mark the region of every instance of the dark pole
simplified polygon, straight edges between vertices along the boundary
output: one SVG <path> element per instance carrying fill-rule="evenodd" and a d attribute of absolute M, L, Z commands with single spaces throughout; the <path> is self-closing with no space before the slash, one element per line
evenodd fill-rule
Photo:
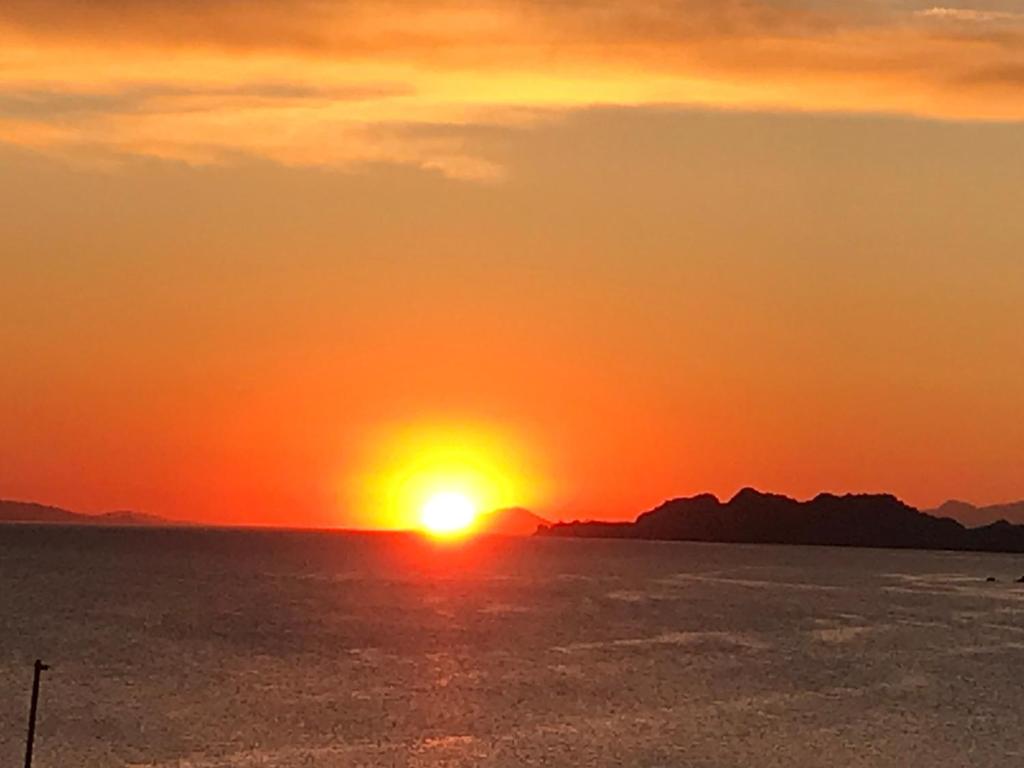
<path fill-rule="evenodd" d="M 41 672 L 49 669 L 49 666 L 37 659 L 34 665 L 34 673 L 28 727 L 25 758 L 25 768 L 31 768 L 39 692 Z"/>

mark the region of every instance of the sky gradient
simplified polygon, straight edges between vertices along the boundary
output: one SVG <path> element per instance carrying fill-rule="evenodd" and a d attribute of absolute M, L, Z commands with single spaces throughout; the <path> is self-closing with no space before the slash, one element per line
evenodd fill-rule
<path fill-rule="evenodd" d="M 726 496 L 745 484 L 806 497 L 819 491 L 891 491 L 923 507 L 953 496 L 987 504 L 1024 497 L 1024 11 L 1019 1 L 939 6 L 906 2 L 624 2 L 317 3 L 12 1 L 0 8 L 0 269 L 3 273 L 0 497 L 34 499 L 92 511 L 124 507 L 211 523 L 400 526 L 409 467 L 473 465 L 486 503 L 526 505 L 551 518 L 628 518 L 668 497 L 710 490 Z"/>

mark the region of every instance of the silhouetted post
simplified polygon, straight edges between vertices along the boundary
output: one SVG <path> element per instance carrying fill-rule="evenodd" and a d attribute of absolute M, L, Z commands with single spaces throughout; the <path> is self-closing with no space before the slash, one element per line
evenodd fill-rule
<path fill-rule="evenodd" d="M 37 659 L 34 665 L 34 673 L 29 716 L 25 758 L 25 768 L 31 768 L 33 751 L 40 682 L 41 672 L 49 669 L 49 666 Z"/>

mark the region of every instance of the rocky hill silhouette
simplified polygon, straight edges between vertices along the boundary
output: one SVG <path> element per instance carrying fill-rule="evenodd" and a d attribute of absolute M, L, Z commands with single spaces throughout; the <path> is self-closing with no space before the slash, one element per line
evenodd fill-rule
<path fill-rule="evenodd" d="M 970 529 L 953 519 L 926 514 L 887 494 L 836 495 L 824 493 L 806 502 L 745 488 L 725 504 L 711 493 L 671 500 L 640 516 L 632 523 L 574 522 L 542 527 L 537 533 L 548 536 L 744 543 L 756 543 L 1015 552 L 1024 552 L 1024 527 L 1003 522 Z"/>

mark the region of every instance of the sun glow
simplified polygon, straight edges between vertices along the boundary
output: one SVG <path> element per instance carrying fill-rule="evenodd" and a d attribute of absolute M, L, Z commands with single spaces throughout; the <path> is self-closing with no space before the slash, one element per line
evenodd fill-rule
<path fill-rule="evenodd" d="M 489 510 L 541 504 L 540 494 L 544 490 L 543 475 L 528 455 L 524 443 L 506 431 L 492 425 L 448 425 L 429 424 L 385 429 L 367 440 L 366 470 L 359 484 L 365 495 L 354 500 L 354 507 L 364 510 L 364 527 L 422 532 L 438 538 L 460 538 L 477 530 L 481 514 Z"/>
<path fill-rule="evenodd" d="M 452 537 L 466 534 L 471 530 L 478 512 L 477 507 L 471 498 L 463 493 L 449 491 L 435 494 L 428 499 L 421 511 L 420 522 L 424 530 L 432 535 L 442 537 Z"/>

